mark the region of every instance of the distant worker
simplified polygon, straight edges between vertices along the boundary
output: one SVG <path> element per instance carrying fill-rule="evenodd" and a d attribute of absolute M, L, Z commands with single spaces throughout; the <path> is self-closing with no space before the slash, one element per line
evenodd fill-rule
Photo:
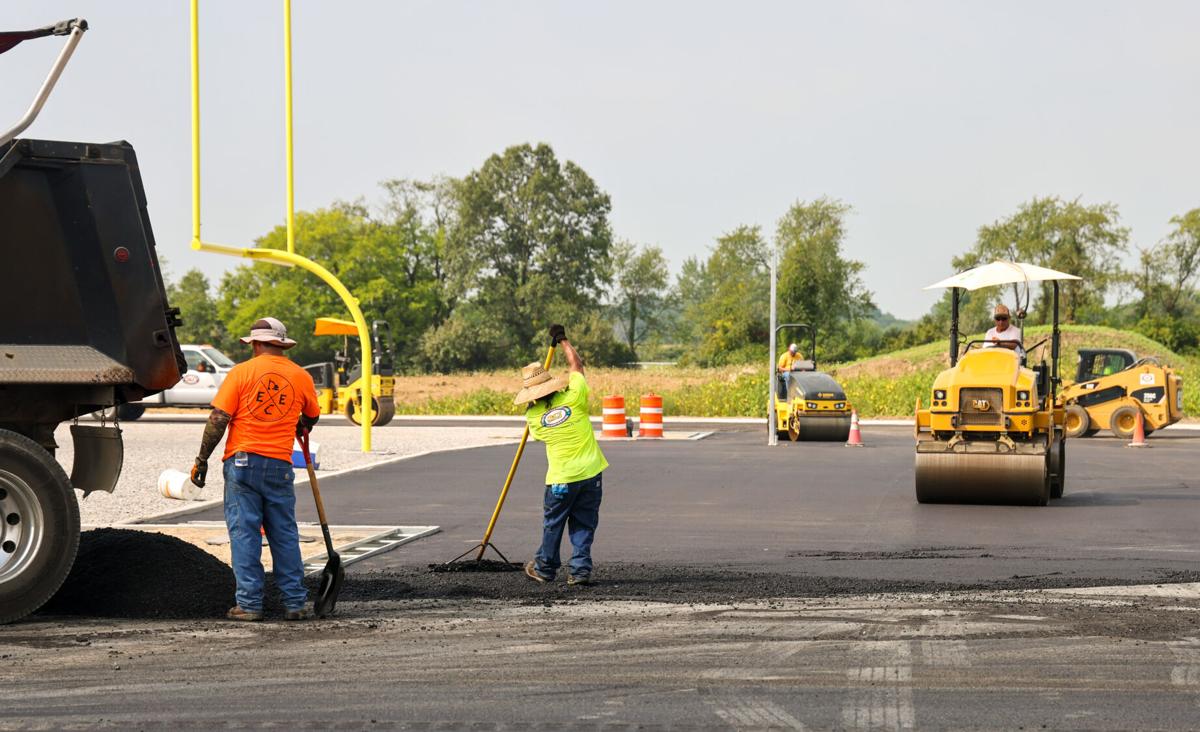
<path fill-rule="evenodd" d="M 273 573 L 284 603 L 286 620 L 303 620 L 309 616 L 296 517 L 292 455 L 293 438 L 316 425 L 320 413 L 312 377 L 283 354 L 297 342 L 288 338 L 284 324 L 273 317 L 256 320 L 249 335 L 240 339 L 253 347 L 253 359 L 233 366 L 214 397 L 199 453 L 191 473 L 192 483 L 204 487 L 209 458 L 228 427 L 229 433 L 223 456 L 224 506 L 236 583 L 236 605 L 227 612 L 229 620 L 256 621 L 263 618 L 264 569 L 261 562 L 261 530 L 265 530 L 273 562 Z"/>
<path fill-rule="evenodd" d="M 588 413 L 588 389 L 584 376 L 583 361 L 568 341 L 563 325 L 552 325 L 549 330 L 552 345 L 561 345 L 568 364 L 568 378 L 554 377 L 539 363 L 530 363 L 522 369 L 523 386 L 514 399 L 514 404 L 527 404 L 526 418 L 530 433 L 535 439 L 545 443 L 548 467 L 545 479 L 543 530 L 541 545 L 534 558 L 525 565 L 525 575 L 540 583 L 553 581 L 561 564 L 560 548 L 564 527 L 568 530 L 573 552 L 569 567 L 568 585 L 585 585 L 591 582 L 593 567 L 591 548 L 598 523 L 602 494 L 602 472 L 609 466 L 597 443 Z"/>
<path fill-rule="evenodd" d="M 989 347 L 997 346 L 1011 349 L 1016 351 L 1018 356 L 1023 358 L 1025 354 L 1022 345 L 1022 334 L 1020 329 L 1010 324 L 1010 310 L 1003 304 L 997 304 L 994 310 L 994 327 L 988 330 L 985 339 Z"/>
<path fill-rule="evenodd" d="M 777 369 L 780 375 L 779 392 L 780 398 L 786 399 L 789 385 L 791 372 L 796 362 L 801 360 L 797 343 L 791 343 L 788 348 L 779 358 L 777 364 Z"/>

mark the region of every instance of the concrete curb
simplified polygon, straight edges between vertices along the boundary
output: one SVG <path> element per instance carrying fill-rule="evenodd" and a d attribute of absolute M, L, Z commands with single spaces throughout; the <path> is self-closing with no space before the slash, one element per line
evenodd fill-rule
<path fill-rule="evenodd" d="M 318 475 L 319 480 L 368 470 L 378 467 L 438 453 L 451 452 L 503 445 L 516 445 L 520 440 L 498 440 L 491 443 L 461 447 L 440 448 L 384 459 L 348 469 Z M 173 519 L 203 511 L 223 504 L 223 498 L 196 502 L 192 505 L 162 513 L 138 518 L 120 525 L 124 526 L 166 522 Z M 307 472 L 301 473 L 297 471 L 297 478 L 294 482 L 295 486 L 308 485 Z"/>

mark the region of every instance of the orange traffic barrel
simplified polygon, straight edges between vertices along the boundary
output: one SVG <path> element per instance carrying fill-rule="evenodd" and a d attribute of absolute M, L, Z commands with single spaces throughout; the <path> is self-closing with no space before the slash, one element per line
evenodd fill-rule
<path fill-rule="evenodd" d="M 663 416 L 662 397 L 654 394 L 647 394 L 641 396 L 640 405 L 639 437 L 648 437 L 659 438 L 663 437 Z"/>
<path fill-rule="evenodd" d="M 625 409 L 625 401 L 623 395 L 609 395 L 602 398 L 602 406 L 603 415 L 601 436 L 623 438 L 627 436 Z"/>

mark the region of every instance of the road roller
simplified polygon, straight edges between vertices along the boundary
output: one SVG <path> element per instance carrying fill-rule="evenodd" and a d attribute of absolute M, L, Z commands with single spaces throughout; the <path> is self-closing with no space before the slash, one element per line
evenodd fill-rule
<path fill-rule="evenodd" d="M 786 437 L 793 441 L 847 441 L 850 432 L 852 407 L 843 389 L 833 377 L 816 369 L 816 330 L 807 324 L 791 323 L 778 326 L 776 330 L 777 337 L 783 331 L 798 331 L 809 334 L 809 359 L 796 358 L 787 374 L 782 373 L 776 368 L 774 376 L 774 392 L 770 409 L 775 414 L 775 428 L 780 439 Z"/>
<path fill-rule="evenodd" d="M 1046 505 L 1049 499 L 1064 495 L 1066 462 L 1063 409 L 1058 404 L 1060 339 L 1059 318 L 1059 281 L 1081 279 L 1076 276 L 1024 263 L 998 261 L 958 274 L 925 289 L 946 288 L 951 290 L 950 367 L 937 376 L 929 392 L 929 407 L 923 409 L 918 399 L 916 418 L 915 492 L 919 503 L 958 503 Z M 1011 284 L 1028 299 L 1029 285 L 1035 282 L 1052 283 L 1052 332 L 1049 338 L 1026 348 L 1025 342 L 972 340 L 959 349 L 959 302 L 964 291 Z M 1028 368 L 1026 355 L 1041 348 L 1042 360 Z M 1023 321 L 1025 308 L 1016 309 L 1017 319 Z M 1049 341 L 1050 361 L 1043 357 Z"/>

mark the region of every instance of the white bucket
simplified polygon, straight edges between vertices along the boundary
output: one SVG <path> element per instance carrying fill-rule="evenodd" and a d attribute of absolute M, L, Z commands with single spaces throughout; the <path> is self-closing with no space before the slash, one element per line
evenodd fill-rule
<path fill-rule="evenodd" d="M 189 474 L 173 469 L 167 469 L 162 472 L 158 479 L 158 489 L 164 497 L 181 500 L 200 500 L 201 489 L 192 484 Z"/>

